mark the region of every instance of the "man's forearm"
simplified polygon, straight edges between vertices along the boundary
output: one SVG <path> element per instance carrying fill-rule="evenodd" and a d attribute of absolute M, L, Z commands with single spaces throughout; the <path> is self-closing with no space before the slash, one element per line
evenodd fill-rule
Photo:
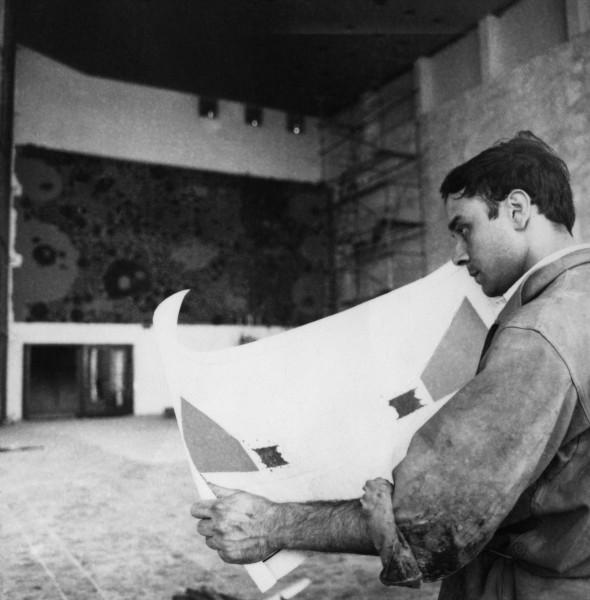
<path fill-rule="evenodd" d="M 217 498 L 213 500 L 202 500 L 193 504 L 190 513 L 199 520 L 197 531 L 204 536 L 207 545 L 218 552 L 223 561 L 237 563 L 250 563 L 262 560 L 277 550 L 292 549 L 331 552 L 346 552 L 364 554 L 378 554 L 370 532 L 370 516 L 364 513 L 360 500 L 300 503 L 279 503 L 239 490 L 233 490 L 210 484 Z"/>
<path fill-rule="evenodd" d="M 280 503 L 273 506 L 273 545 L 282 548 L 330 552 L 346 552 L 362 554 L 378 554 L 370 535 L 367 518 L 364 514 L 359 500 L 349 500 L 347 501 L 334 501 L 299 503 Z"/>

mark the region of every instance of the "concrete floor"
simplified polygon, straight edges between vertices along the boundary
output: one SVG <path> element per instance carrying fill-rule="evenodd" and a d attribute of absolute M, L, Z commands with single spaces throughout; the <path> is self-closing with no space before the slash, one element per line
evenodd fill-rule
<path fill-rule="evenodd" d="M 185 589 L 206 586 L 241 599 L 262 598 L 261 594 L 241 567 L 223 564 L 195 533 L 195 522 L 188 511 L 195 495 L 174 420 L 161 417 L 114 418 L 17 423 L 0 427 L 0 448 L 13 450 L 0 452 L 0 598 L 8 600 L 168 600 Z M 379 562 L 371 557 L 315 554 L 279 585 L 307 577 L 313 582 L 297 598 L 303 600 L 331 598 L 369 600 L 385 598 L 427 600 L 436 599 L 438 586 L 430 584 L 417 591 L 384 587 L 378 582 Z"/>

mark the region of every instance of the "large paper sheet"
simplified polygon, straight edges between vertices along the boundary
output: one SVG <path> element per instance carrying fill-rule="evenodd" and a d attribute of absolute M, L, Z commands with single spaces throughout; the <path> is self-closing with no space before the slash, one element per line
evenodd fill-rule
<path fill-rule="evenodd" d="M 464 270 L 447 264 L 423 279 L 348 310 L 295 329 L 245 345 L 211 352 L 196 352 L 178 340 L 177 318 L 186 290 L 168 298 L 155 310 L 154 323 L 178 421 L 200 496 L 213 497 L 204 480 L 227 487 L 242 489 L 279 501 L 359 498 L 365 480 L 380 476 L 390 479 L 392 469 L 404 458 L 413 433 L 474 375 L 485 335 L 501 306 L 486 297 Z M 280 552 L 264 562 L 247 568 L 263 592 L 304 559 L 300 553 Z"/>

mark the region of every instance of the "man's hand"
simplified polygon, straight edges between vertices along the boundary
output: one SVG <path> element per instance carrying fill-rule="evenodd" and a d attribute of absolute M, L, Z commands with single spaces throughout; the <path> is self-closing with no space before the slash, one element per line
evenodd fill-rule
<path fill-rule="evenodd" d="M 226 562 L 244 564 L 260 561 L 279 549 L 271 540 L 276 526 L 276 504 L 263 497 L 254 495 L 238 490 L 233 490 L 210 484 L 211 488 L 217 497 L 215 500 L 205 500 L 194 503 L 191 508 L 191 515 L 198 519 L 197 532 L 205 537 L 207 545 L 218 552 L 219 556 Z"/>
<path fill-rule="evenodd" d="M 370 535 L 376 549 L 381 553 L 391 532 L 395 530 L 395 525 L 393 507 L 393 484 L 382 478 L 375 478 L 377 479 L 367 481 L 363 488 L 364 494 L 361 499 L 361 506 L 368 523 Z"/>

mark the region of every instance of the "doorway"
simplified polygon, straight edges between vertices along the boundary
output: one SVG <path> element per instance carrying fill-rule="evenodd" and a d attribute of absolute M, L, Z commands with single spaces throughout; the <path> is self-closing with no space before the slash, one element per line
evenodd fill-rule
<path fill-rule="evenodd" d="M 35 344 L 25 346 L 24 361 L 24 395 L 23 415 L 25 419 L 42 419 L 124 415 L 133 413 L 133 376 L 132 345 L 87 345 Z"/>

